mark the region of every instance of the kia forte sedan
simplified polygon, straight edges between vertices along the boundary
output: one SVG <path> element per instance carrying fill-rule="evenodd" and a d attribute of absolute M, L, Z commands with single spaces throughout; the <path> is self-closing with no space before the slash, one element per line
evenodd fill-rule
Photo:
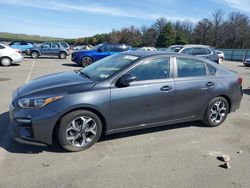
<path fill-rule="evenodd" d="M 242 78 L 236 73 L 228 70 L 209 60 L 183 54 L 160 52 L 124 52 L 100 60 L 83 69 L 75 71 L 58 73 L 38 78 L 19 88 L 13 94 L 13 100 L 10 106 L 10 117 L 13 137 L 18 141 L 23 143 L 52 144 L 54 136 L 58 139 L 63 148 L 69 151 L 80 151 L 88 148 L 96 142 L 102 134 L 108 134 L 176 123 L 200 120 L 210 127 L 215 127 L 223 123 L 229 113 L 239 108 L 242 95 Z"/>

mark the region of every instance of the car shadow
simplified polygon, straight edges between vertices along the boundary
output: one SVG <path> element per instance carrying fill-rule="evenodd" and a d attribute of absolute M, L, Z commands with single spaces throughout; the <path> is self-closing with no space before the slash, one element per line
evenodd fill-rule
<path fill-rule="evenodd" d="M 62 153 L 68 153 L 58 144 L 60 143 L 56 142 L 52 145 L 46 146 L 39 146 L 27 145 L 19 143 L 13 140 L 11 136 L 10 129 L 10 125 L 9 112 L 5 112 L 5 113 L 0 114 L 0 148 L 2 148 L 7 151 L 11 153 L 35 154 L 41 153 L 45 151 L 47 152 Z M 134 131 L 119 133 L 114 134 L 110 135 L 104 135 L 100 138 L 98 142 L 100 142 L 118 139 L 140 135 L 152 133 L 156 132 L 182 128 L 193 126 L 200 127 L 205 127 L 202 123 L 198 122 L 191 122 L 187 123 L 183 123 L 165 126 L 162 126 L 145 129 L 138 130 Z"/>
<path fill-rule="evenodd" d="M 39 60 L 39 59 L 58 59 L 58 60 L 61 60 L 60 58 L 57 57 L 57 56 L 42 56 L 37 58 L 37 59 L 34 59 L 34 60 Z M 25 59 L 33 59 L 32 57 L 29 56 L 24 56 Z M 66 58 L 67 59 L 67 58 Z M 62 60 L 63 60 L 63 59 Z M 64 60 L 65 60 L 65 59 Z"/>
<path fill-rule="evenodd" d="M 250 88 L 248 89 L 243 89 L 243 93 L 247 95 L 250 95 Z"/>
<path fill-rule="evenodd" d="M 62 66 L 75 67 L 82 67 L 80 65 L 72 63 L 73 64 L 69 63 L 65 63 L 61 65 L 64 65 Z"/>

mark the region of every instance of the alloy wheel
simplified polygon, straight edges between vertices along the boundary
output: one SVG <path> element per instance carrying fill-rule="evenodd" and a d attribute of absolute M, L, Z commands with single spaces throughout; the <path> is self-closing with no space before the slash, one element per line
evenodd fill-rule
<path fill-rule="evenodd" d="M 222 122 L 225 118 L 227 113 L 227 107 L 224 101 L 219 100 L 214 103 L 210 109 L 210 120 L 214 123 L 218 124 Z"/>
<path fill-rule="evenodd" d="M 91 64 L 92 63 L 92 59 L 89 57 L 84 57 L 82 60 L 82 66 L 85 67 Z"/>
<path fill-rule="evenodd" d="M 90 117 L 86 116 L 82 116 L 75 119 L 69 124 L 67 129 L 66 130 L 66 139 L 70 145 L 74 146 L 75 147 L 82 147 L 87 145 L 92 142 L 97 134 L 97 125 L 95 121 Z"/>

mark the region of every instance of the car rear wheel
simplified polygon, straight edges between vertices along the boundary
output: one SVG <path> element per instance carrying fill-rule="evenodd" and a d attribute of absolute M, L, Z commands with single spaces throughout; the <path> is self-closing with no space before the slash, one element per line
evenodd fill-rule
<path fill-rule="evenodd" d="M 2 66 L 10 66 L 12 64 L 12 60 L 8 57 L 3 57 L 3 59 L 2 57 L 0 61 Z"/>
<path fill-rule="evenodd" d="M 65 150 L 70 151 L 81 151 L 86 149 L 90 147 L 95 143 L 97 142 L 101 135 L 102 129 L 102 123 L 99 117 L 95 114 L 89 111 L 85 110 L 77 110 L 65 115 L 61 120 L 59 125 L 58 134 L 58 139 L 61 145 Z"/>
<path fill-rule="evenodd" d="M 33 51 L 31 52 L 31 56 L 34 60 L 35 59 L 39 57 L 39 53 L 37 51 Z"/>
<path fill-rule="evenodd" d="M 94 61 L 89 57 L 83 57 L 81 63 L 82 67 L 86 67 L 92 63 Z"/>
<path fill-rule="evenodd" d="M 217 97 L 210 101 L 210 102 L 205 113 L 203 122 L 208 126 L 210 127 L 214 127 L 218 126 L 223 123 L 226 118 L 229 111 L 229 106 L 228 102 L 225 98 L 221 97 Z"/>
<path fill-rule="evenodd" d="M 60 60 L 61 59 L 65 59 L 67 56 L 65 52 L 60 52 L 59 55 Z"/>

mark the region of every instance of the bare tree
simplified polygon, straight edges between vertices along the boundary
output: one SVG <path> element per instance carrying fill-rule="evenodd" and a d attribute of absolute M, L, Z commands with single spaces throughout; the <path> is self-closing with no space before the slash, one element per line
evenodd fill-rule
<path fill-rule="evenodd" d="M 205 18 L 203 19 L 197 23 L 196 28 L 195 26 L 194 33 L 195 41 L 196 43 L 205 44 L 209 44 L 210 42 L 211 36 L 210 38 L 211 34 L 210 36 L 211 33 L 212 23 L 209 19 Z"/>
<path fill-rule="evenodd" d="M 223 35 L 222 28 L 223 22 L 223 18 L 224 14 L 222 10 L 220 9 L 212 13 L 212 19 L 213 29 L 212 27 L 213 33 L 213 47 L 214 45 L 217 49 L 218 48 L 222 39 Z"/>

